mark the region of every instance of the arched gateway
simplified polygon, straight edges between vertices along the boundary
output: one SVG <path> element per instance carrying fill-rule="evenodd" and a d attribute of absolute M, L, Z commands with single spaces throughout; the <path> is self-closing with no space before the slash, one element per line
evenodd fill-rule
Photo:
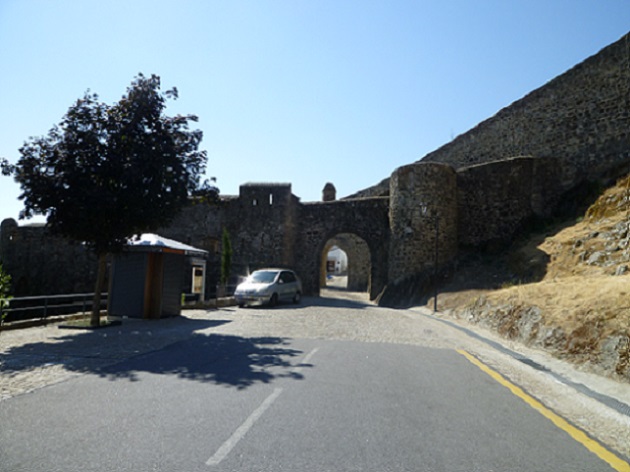
<path fill-rule="evenodd" d="M 457 196 L 454 170 L 450 166 L 439 164 L 415 164 L 397 169 L 392 176 L 389 195 L 352 199 L 335 200 L 328 198 L 324 202 L 302 203 L 291 193 L 291 184 L 245 184 L 241 186 L 238 198 L 225 201 L 215 215 L 221 227 L 226 228 L 230 234 L 233 251 L 233 273 L 243 275 L 261 267 L 280 266 L 294 269 L 302 279 L 304 295 L 318 295 L 322 284 L 321 276 L 325 249 L 332 239 L 341 237 L 350 247 L 361 246 L 362 257 L 369 260 L 369 273 L 363 278 L 362 288 L 369 292 L 370 299 L 375 299 L 388 285 L 399 284 L 410 277 L 434 267 L 436 262 L 440 266 L 451 260 L 457 253 Z M 182 239 L 183 234 L 166 234 L 205 249 L 203 241 Z M 174 228 L 187 228 L 186 235 L 192 235 L 190 220 L 175 223 Z M 433 259 L 436 236 L 442 241 L 439 260 Z M 440 219 L 439 236 L 434 230 L 433 219 L 437 214 Z M 207 228 L 218 234 L 218 228 Z"/>
<path fill-rule="evenodd" d="M 220 257 L 220 239 L 223 228 L 228 231 L 232 248 L 232 275 L 242 276 L 262 267 L 285 267 L 295 270 L 303 281 L 304 295 L 318 295 L 320 288 L 320 270 L 324 249 L 328 241 L 339 235 L 352 235 L 362 242 L 362 255 L 369 251 L 370 273 L 364 279 L 369 280 L 369 284 L 363 284 L 363 289 L 369 291 L 370 298 L 375 298 L 387 284 L 389 244 L 389 197 L 366 198 L 303 203 L 292 193 L 290 184 L 280 183 L 249 183 L 241 185 L 238 197 L 224 197 L 219 205 L 193 205 L 185 210 L 170 227 L 160 230 L 160 234 L 209 251 L 207 266 L 207 286 L 213 287 L 219 277 Z"/>
<path fill-rule="evenodd" d="M 303 204 L 301 209 L 298 236 L 296 242 L 296 267 L 300 270 L 305 292 L 318 295 L 320 287 L 320 271 L 324 249 L 328 241 L 341 233 L 347 233 L 355 235 L 362 239 L 368 246 L 371 263 L 368 291 L 371 299 L 375 298 L 387 284 L 389 244 L 389 197 L 379 197 L 379 198 L 333 201 L 322 203 Z"/>
<path fill-rule="evenodd" d="M 320 289 L 325 285 L 334 287 L 338 289 L 345 287 L 347 291 L 356 292 L 368 292 L 371 285 L 371 258 L 369 247 L 364 239 L 352 233 L 341 233 L 328 240 L 321 253 L 320 276 Z M 333 274 L 339 276 L 345 276 L 345 281 L 339 280 L 332 282 L 328 277 Z"/>
<path fill-rule="evenodd" d="M 439 213 L 441 221 L 439 238 L 443 241 L 438 264 L 443 265 L 456 255 L 456 197 L 455 172 L 451 167 L 440 164 L 417 164 L 396 169 L 392 177 L 392 186 L 388 196 L 378 196 L 353 199 L 334 200 L 332 196 L 321 202 L 303 203 L 292 193 L 290 184 L 252 183 L 241 185 L 238 197 L 227 198 L 217 207 L 191 208 L 169 228 L 164 230 L 165 236 L 208 250 L 211 256 L 220 261 L 220 248 L 215 245 L 223 228 L 227 229 L 231 239 L 233 275 L 244 275 L 263 267 L 278 266 L 294 269 L 301 277 L 305 295 L 318 295 L 322 284 L 321 276 L 327 244 L 335 238 L 340 238 L 356 249 L 370 269 L 356 285 L 367 291 L 371 299 L 377 298 L 385 288 L 402 282 L 419 271 L 424 271 L 434 266 L 433 249 L 436 236 L 430 216 Z M 219 264 L 208 260 L 209 275 L 218 279 L 218 273 L 212 274 L 212 268 L 218 269 Z M 428 215 L 419 213 L 421 204 Z M 213 286 L 213 280 L 208 280 L 208 286 Z M 215 246 L 205 247 L 214 241 Z"/>

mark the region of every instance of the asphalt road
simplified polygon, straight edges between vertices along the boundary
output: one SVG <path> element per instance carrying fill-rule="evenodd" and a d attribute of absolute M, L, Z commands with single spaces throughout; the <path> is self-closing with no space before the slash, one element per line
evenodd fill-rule
<path fill-rule="evenodd" d="M 524 391 L 523 396 L 475 364 L 452 328 L 419 320 L 397 320 L 396 312 L 372 307 L 362 310 L 346 303 L 310 306 L 296 308 L 231 310 L 213 315 L 232 322 L 193 333 L 186 339 L 148 353 L 0 402 L 0 471 L 14 472 L 59 471 L 292 471 L 590 471 L 630 470 L 623 458 L 585 446 L 572 430 L 541 414 Z M 311 319 L 334 313 L 344 330 L 363 331 L 368 323 L 402 324 L 400 337 L 414 325 L 427 341 L 415 342 L 372 339 L 366 335 L 345 338 L 308 326 Z M 280 327 L 284 319 L 290 334 L 265 332 L 263 326 Z"/>

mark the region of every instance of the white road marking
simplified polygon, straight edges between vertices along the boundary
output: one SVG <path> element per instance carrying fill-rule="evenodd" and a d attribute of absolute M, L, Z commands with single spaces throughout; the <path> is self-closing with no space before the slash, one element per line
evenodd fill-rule
<path fill-rule="evenodd" d="M 297 374 L 301 373 L 302 369 L 304 368 L 304 364 L 305 364 L 309 363 L 312 358 L 318 350 L 320 348 L 314 348 L 310 353 L 306 355 L 300 363 L 299 365 L 292 369 L 293 374 Z"/>
<path fill-rule="evenodd" d="M 245 421 L 232 435 L 228 440 L 224 442 L 220 448 L 215 453 L 205 464 L 209 466 L 217 465 L 224 460 L 231 451 L 238 443 L 243 438 L 256 422 L 274 402 L 284 390 L 281 388 L 276 388 L 250 416 Z"/>
<path fill-rule="evenodd" d="M 235 431 L 221 446 L 215 453 L 205 464 L 209 466 L 215 466 L 222 462 L 229 454 L 232 450 L 253 426 L 256 422 L 275 401 L 279 397 L 283 390 L 282 388 L 276 388 L 262 403 Z M 301 372 L 305 364 L 308 364 L 319 348 L 315 348 L 305 356 L 298 366 L 292 369 L 292 372 L 297 374 Z"/>

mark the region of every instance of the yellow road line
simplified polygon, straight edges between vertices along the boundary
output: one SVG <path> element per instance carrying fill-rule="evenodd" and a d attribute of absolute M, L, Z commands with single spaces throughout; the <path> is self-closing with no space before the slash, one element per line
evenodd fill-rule
<path fill-rule="evenodd" d="M 491 377 L 500 384 L 509 389 L 512 393 L 568 434 L 574 439 L 611 466 L 615 471 L 622 472 L 630 472 L 630 464 L 618 457 L 582 431 L 569 423 L 564 419 L 547 408 L 541 403 L 526 393 L 519 387 L 513 384 L 500 374 L 492 369 L 464 350 L 457 350 L 457 352 L 467 358 L 469 361 Z"/>

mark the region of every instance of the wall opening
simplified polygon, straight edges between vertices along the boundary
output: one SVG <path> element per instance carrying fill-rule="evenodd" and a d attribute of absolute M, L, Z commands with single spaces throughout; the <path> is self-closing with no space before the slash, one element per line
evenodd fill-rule
<path fill-rule="evenodd" d="M 326 241 L 321 255 L 320 288 L 334 291 L 361 292 L 368 292 L 370 287 L 371 261 L 370 252 L 366 241 L 353 233 L 341 233 Z"/>
<path fill-rule="evenodd" d="M 329 249 L 326 258 L 326 280 L 325 287 L 346 290 L 347 288 L 347 280 L 348 274 L 347 270 L 348 266 L 348 258 L 346 252 L 336 245 L 332 245 Z"/>

